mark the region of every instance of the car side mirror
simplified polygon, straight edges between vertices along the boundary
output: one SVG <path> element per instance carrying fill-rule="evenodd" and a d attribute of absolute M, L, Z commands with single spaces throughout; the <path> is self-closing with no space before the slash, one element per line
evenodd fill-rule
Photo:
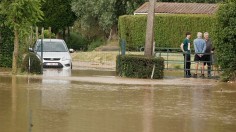
<path fill-rule="evenodd" d="M 70 54 L 71 53 L 74 53 L 74 49 L 69 49 Z"/>
<path fill-rule="evenodd" d="M 28 48 L 29 52 L 34 52 L 33 49 L 34 48 L 29 48 L 29 50 Z"/>

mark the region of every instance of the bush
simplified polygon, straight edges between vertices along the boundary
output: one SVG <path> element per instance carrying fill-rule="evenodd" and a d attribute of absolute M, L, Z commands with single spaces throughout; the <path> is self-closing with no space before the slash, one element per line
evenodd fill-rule
<path fill-rule="evenodd" d="M 88 49 L 88 42 L 82 35 L 78 33 L 72 32 L 70 35 L 70 36 L 67 43 L 69 49 L 70 48 L 71 48 L 75 50 L 82 50 L 84 51 Z"/>
<path fill-rule="evenodd" d="M 215 15 L 187 15 L 173 14 L 169 14 L 167 15 L 156 15 L 155 18 L 154 30 L 155 36 L 154 36 L 157 48 L 158 47 L 179 48 L 179 46 L 185 37 L 185 33 L 189 30 L 192 34 L 194 39 L 196 36 L 197 32 L 209 32 L 211 36 L 213 41 L 214 41 L 215 38 L 214 29 L 216 23 L 216 19 Z M 147 18 L 146 15 L 127 15 L 119 17 L 119 24 L 118 22 L 119 34 L 120 38 L 126 40 L 127 44 L 127 50 L 135 50 L 139 48 L 144 46 L 145 41 L 146 25 Z"/>
<path fill-rule="evenodd" d="M 217 40 L 215 44 L 216 50 L 217 59 L 218 63 L 221 67 L 224 72 L 223 75 L 223 80 L 226 81 L 231 80 L 235 80 L 236 78 L 236 12 L 236 2 L 235 0 L 233 1 L 228 3 L 228 4 L 221 6 L 217 14 L 217 26 L 216 30 Z"/>
<path fill-rule="evenodd" d="M 50 31 L 48 30 L 44 30 L 44 38 L 51 38 L 49 37 L 54 38 L 56 38 L 56 35 L 55 34 L 51 32 L 50 34 Z M 39 35 L 40 40 L 42 37 L 42 35 Z M 49 35 L 51 34 L 51 36 Z"/>
<path fill-rule="evenodd" d="M 117 56 L 116 65 L 116 71 L 117 75 L 126 77 L 137 78 L 151 78 L 151 76 L 153 69 L 153 68 L 155 64 L 154 76 L 153 74 L 153 79 L 162 79 L 164 75 L 164 59 L 160 57 L 156 58 L 152 57 L 148 57 L 137 55 L 119 55 Z"/>
<path fill-rule="evenodd" d="M 89 44 L 88 49 L 90 51 L 91 51 L 100 46 L 104 44 L 105 42 L 106 41 L 102 38 L 98 38 L 94 40 Z"/>
<path fill-rule="evenodd" d="M 37 54 L 32 53 L 28 53 L 25 57 L 22 64 L 22 72 L 27 72 L 32 73 L 39 74 L 43 73 L 41 71 L 41 63 L 40 59 L 35 55 Z M 29 57 L 30 59 L 30 69 L 29 66 Z"/>

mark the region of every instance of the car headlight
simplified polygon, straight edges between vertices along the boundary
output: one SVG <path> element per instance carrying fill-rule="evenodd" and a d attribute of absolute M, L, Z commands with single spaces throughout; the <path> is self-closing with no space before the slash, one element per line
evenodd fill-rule
<path fill-rule="evenodd" d="M 62 57 L 62 61 L 65 61 L 70 60 L 70 59 L 66 57 Z"/>

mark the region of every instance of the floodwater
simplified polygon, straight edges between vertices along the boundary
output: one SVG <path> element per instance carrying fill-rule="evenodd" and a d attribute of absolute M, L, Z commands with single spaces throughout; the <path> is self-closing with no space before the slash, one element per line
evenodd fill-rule
<path fill-rule="evenodd" d="M 62 80 L 43 79 L 31 77 L 18 77 L 14 76 L 0 75 L 0 131 L 3 132 L 236 132 L 236 85 L 224 83 L 212 86 L 207 85 L 193 86 L 183 86 L 179 85 L 175 86 L 163 85 L 113 85 L 89 83 L 83 83 L 74 81 Z M 58 73 L 65 77 L 71 75 L 71 73 L 55 72 L 49 74 L 44 74 L 53 76 Z M 80 73 L 85 77 L 87 72 L 72 72 L 72 77 Z M 86 71 L 90 74 L 97 75 L 95 71 L 92 72 Z M 110 72 L 107 72 L 107 75 L 114 75 Z"/>

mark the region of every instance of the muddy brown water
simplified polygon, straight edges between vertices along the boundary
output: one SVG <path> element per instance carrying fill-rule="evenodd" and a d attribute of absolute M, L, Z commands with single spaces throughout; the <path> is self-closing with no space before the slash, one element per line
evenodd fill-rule
<path fill-rule="evenodd" d="M 63 80 L 43 79 L 31 77 L 30 78 L 5 75 L 0 75 L 0 131 L 3 132 L 236 132 L 236 85 L 232 84 L 220 83 L 216 85 L 186 86 L 177 85 L 173 86 L 169 85 L 113 85 L 90 83 L 85 83 L 74 81 Z M 79 74 L 86 75 L 86 71 L 73 73 L 72 76 Z M 89 74 L 98 75 L 98 73 L 88 72 Z M 108 72 L 104 75 L 113 75 L 113 73 Z"/>

